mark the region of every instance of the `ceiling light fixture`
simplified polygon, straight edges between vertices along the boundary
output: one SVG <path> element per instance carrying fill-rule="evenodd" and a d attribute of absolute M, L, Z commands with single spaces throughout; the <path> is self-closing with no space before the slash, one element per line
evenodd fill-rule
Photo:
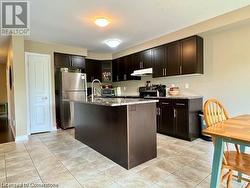
<path fill-rule="evenodd" d="M 95 20 L 95 24 L 100 27 L 105 27 L 111 22 L 107 20 L 108 19 L 102 18 L 98 18 Z"/>
<path fill-rule="evenodd" d="M 107 39 L 109 40 L 105 40 L 104 43 L 109 46 L 109 47 L 114 48 L 120 45 L 121 41 L 122 40 L 116 39 Z"/>

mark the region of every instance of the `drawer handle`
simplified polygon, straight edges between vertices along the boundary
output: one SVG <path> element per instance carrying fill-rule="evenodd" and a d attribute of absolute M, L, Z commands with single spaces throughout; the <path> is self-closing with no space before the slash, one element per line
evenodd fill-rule
<path fill-rule="evenodd" d="M 185 104 L 183 103 L 176 103 L 177 106 L 185 106 Z"/>
<path fill-rule="evenodd" d="M 160 103 L 164 105 L 169 105 L 171 103 L 164 102 Z"/>

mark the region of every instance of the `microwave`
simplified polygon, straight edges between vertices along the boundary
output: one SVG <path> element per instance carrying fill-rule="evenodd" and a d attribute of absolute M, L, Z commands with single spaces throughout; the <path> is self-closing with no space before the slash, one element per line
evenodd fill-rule
<path fill-rule="evenodd" d="M 112 88 L 105 88 L 101 90 L 101 95 L 105 97 L 110 97 L 115 96 L 115 90 Z"/>

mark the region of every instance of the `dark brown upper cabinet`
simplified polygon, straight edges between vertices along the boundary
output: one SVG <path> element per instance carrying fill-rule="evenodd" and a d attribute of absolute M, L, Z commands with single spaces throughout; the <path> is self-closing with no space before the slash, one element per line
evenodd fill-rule
<path fill-rule="evenodd" d="M 110 60 L 102 60 L 86 59 L 86 68 L 87 80 L 88 82 L 92 82 L 94 79 L 98 79 L 103 82 L 106 83 L 112 82 L 112 61 Z"/>
<path fill-rule="evenodd" d="M 181 46 L 179 41 L 175 42 L 174 42 L 167 45 L 166 50 L 167 61 L 166 74 L 163 76 L 172 76 L 181 74 Z"/>
<path fill-rule="evenodd" d="M 203 39 L 198 36 L 193 36 L 188 38 L 173 42 L 159 47 L 153 48 L 153 60 L 154 64 L 153 77 L 159 77 L 170 76 L 190 74 L 198 74 L 196 73 L 203 74 Z M 165 49 L 165 54 L 164 52 Z"/>
<path fill-rule="evenodd" d="M 85 57 L 77 55 L 68 54 L 60 53 L 55 52 L 54 55 L 54 61 L 55 67 L 56 69 L 61 68 L 70 68 L 81 69 L 83 73 L 84 71 L 85 73 Z"/>
<path fill-rule="evenodd" d="M 133 55 L 128 55 L 127 58 L 127 62 L 126 60 L 127 66 L 127 74 L 128 80 L 141 80 L 141 78 L 136 76 L 131 76 L 131 74 L 132 74 L 134 70 L 136 70 L 140 69 L 139 57 L 138 54 L 131 54 Z"/>
<path fill-rule="evenodd" d="M 84 67 L 85 69 L 85 58 L 82 56 L 77 56 L 73 55 L 72 57 L 71 55 L 71 66 L 75 68 L 79 68 L 80 69 Z"/>
<path fill-rule="evenodd" d="M 112 81 L 112 60 L 103 60 L 101 61 L 102 67 L 102 82 L 107 83 L 113 82 Z"/>
<path fill-rule="evenodd" d="M 71 65 L 70 56 L 67 54 L 58 53 L 54 53 L 54 59 L 55 67 L 62 68 L 64 67 L 69 68 Z"/>
<path fill-rule="evenodd" d="M 136 80 L 140 80 L 141 78 L 139 77 L 131 76 L 134 70 L 138 70 L 139 68 L 139 62 L 140 58 L 139 58 L 138 54 L 133 54 L 131 55 L 130 55 L 115 59 L 112 63 L 112 72 L 113 82 L 121 81 Z"/>
<path fill-rule="evenodd" d="M 139 53 L 131 54 L 132 58 L 132 63 L 131 64 L 133 72 L 132 70 L 133 73 L 134 70 L 138 70 L 143 68 L 143 64 L 141 58 L 141 52 L 137 52 Z"/>
<path fill-rule="evenodd" d="M 103 80 L 102 79 L 102 64 L 97 60 L 90 59 L 86 59 L 86 70 L 87 78 L 87 82 L 91 82 L 95 79 Z"/>
<path fill-rule="evenodd" d="M 191 74 L 198 73 L 202 74 L 203 72 L 203 40 L 201 37 L 197 36 L 193 36 L 182 40 L 181 43 L 181 51 L 182 57 L 181 62 L 181 74 Z"/>
<path fill-rule="evenodd" d="M 128 79 L 128 57 L 126 56 L 124 57 L 122 57 L 118 59 L 119 69 L 119 73 L 118 77 L 119 75 L 119 80 L 122 81 L 127 81 Z"/>
<path fill-rule="evenodd" d="M 125 63 L 126 61 L 125 62 L 126 57 L 120 57 L 122 58 L 118 58 L 114 60 L 113 59 L 112 66 L 113 78 L 113 82 L 124 81 L 128 80 L 127 79 L 127 67 Z"/>
<path fill-rule="evenodd" d="M 112 61 L 112 80 L 113 82 L 117 82 L 120 81 L 119 78 L 119 61 L 120 60 L 116 59 Z"/>
<path fill-rule="evenodd" d="M 160 46 L 152 49 L 153 57 L 152 55 L 153 63 L 153 76 L 154 78 L 159 77 L 167 76 L 164 74 L 166 74 L 167 66 L 167 58 L 166 54 L 167 50 L 165 44 L 164 46 Z"/>
<path fill-rule="evenodd" d="M 153 67 L 153 50 L 151 49 L 150 49 L 140 52 L 140 69 L 151 68 Z"/>
<path fill-rule="evenodd" d="M 133 80 L 140 79 L 140 77 L 134 77 L 130 74 L 135 70 L 149 68 L 153 68 L 153 78 L 159 77 L 172 76 L 188 74 L 203 74 L 203 39 L 198 36 L 192 36 L 187 38 L 156 47 L 133 54 L 126 56 L 113 60 L 113 81 L 120 81 Z"/>

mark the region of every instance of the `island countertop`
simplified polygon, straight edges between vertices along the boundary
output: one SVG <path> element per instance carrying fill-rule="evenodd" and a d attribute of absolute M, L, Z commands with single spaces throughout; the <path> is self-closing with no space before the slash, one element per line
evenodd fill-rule
<path fill-rule="evenodd" d="M 163 96 L 145 96 L 144 99 L 157 99 L 155 100 L 160 99 L 193 99 L 202 98 L 204 97 L 200 95 L 186 94 L 178 94 L 180 95 L 173 96 L 169 95 Z M 101 98 L 140 98 L 140 96 L 138 95 L 122 95 L 124 96 L 119 96 L 103 97 L 98 97 Z"/>
<path fill-rule="evenodd" d="M 84 100 L 64 100 L 62 101 L 69 102 L 82 103 L 98 105 L 109 106 L 118 106 L 135 105 L 139 104 L 156 103 L 160 101 L 156 99 L 141 99 L 121 98 L 94 98 L 94 100 L 90 99 Z"/>

